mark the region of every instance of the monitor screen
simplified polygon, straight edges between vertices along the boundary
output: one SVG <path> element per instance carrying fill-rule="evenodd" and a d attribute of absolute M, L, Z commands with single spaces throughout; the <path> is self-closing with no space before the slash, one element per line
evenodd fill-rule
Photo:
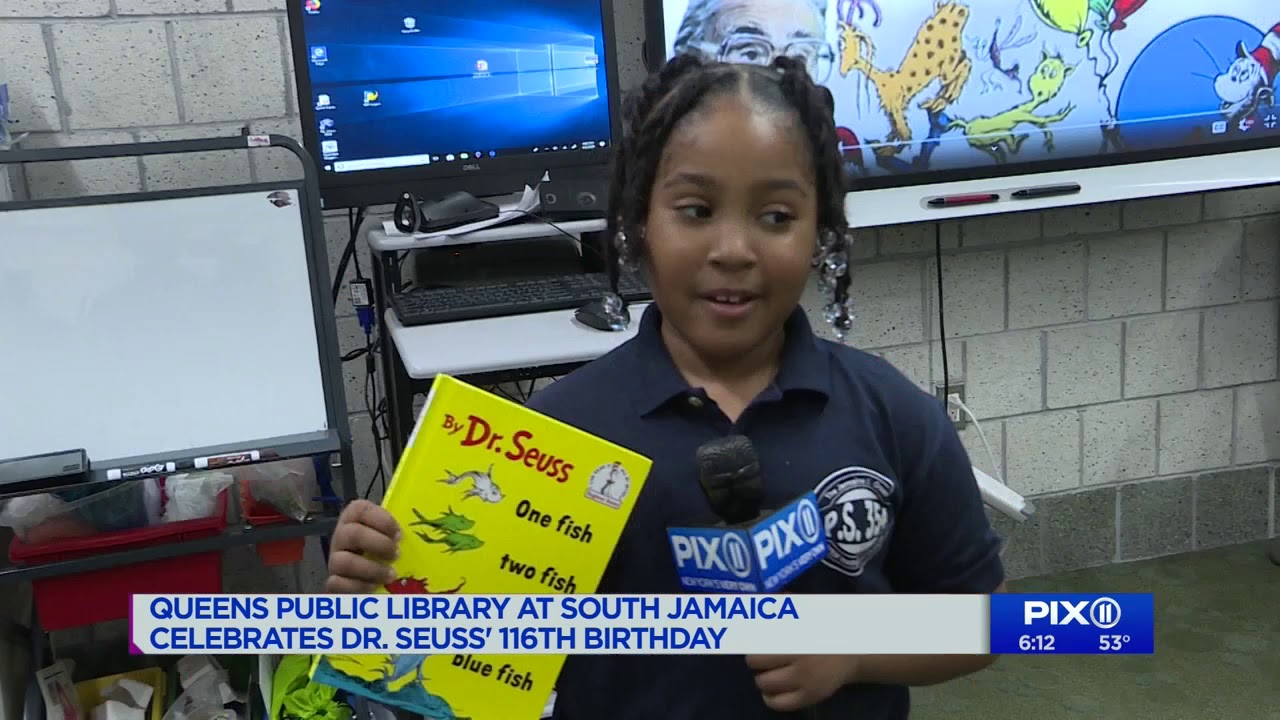
<path fill-rule="evenodd" d="M 1187 0 L 788 0 L 651 0 L 650 33 L 661 30 L 667 58 L 684 51 L 729 61 L 763 63 L 782 53 L 806 58 L 813 77 L 831 88 L 846 167 L 858 188 L 871 189 L 1190 156 L 1276 145 L 1280 137 L 1280 109 L 1273 106 L 1274 86 L 1280 63 L 1280 18 L 1274 0 L 1216 0 L 1208 6 Z"/>
<path fill-rule="evenodd" d="M 601 0 L 531 0 L 496 10 L 493 6 L 437 0 L 290 0 L 292 22 L 305 136 L 322 172 L 322 185 L 360 181 L 360 176 L 399 170 L 419 176 L 451 175 L 509 167 L 511 159 L 547 163 L 600 162 L 612 141 L 610 84 L 606 67 L 612 43 L 607 37 Z"/>

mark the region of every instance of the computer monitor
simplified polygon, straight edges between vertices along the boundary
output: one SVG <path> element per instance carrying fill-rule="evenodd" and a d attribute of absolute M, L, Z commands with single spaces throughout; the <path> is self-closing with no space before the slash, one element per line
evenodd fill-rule
<path fill-rule="evenodd" d="M 617 79 L 611 0 L 528 0 L 504 6 L 442 0 L 287 0 L 305 145 L 320 167 L 320 184 L 326 207 L 354 207 L 394 202 L 406 190 L 425 197 L 460 190 L 477 195 L 504 195 L 537 183 L 544 173 L 573 177 L 601 172 L 607 164 L 615 136 Z"/>
<path fill-rule="evenodd" d="M 731 61 L 765 63 L 781 52 L 807 58 L 813 76 L 831 90 L 852 193 L 848 196 L 849 220 L 858 225 L 877 225 L 1273 183 L 1280 158 L 1280 107 L 1275 106 L 1275 83 L 1280 63 L 1280 7 L 1272 0 L 1216 0 L 1208 5 L 1190 0 L 657 0 L 647 0 L 647 57 L 652 65 L 683 51 Z"/>

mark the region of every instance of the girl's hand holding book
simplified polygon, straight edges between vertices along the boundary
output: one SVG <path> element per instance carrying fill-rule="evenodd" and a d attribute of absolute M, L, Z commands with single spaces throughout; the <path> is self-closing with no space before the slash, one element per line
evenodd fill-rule
<path fill-rule="evenodd" d="M 331 543 L 329 558 L 329 576 L 326 582 L 326 592 L 347 594 L 368 593 L 395 580 L 396 575 L 390 564 L 397 558 L 401 532 L 397 522 L 387 510 L 367 500 L 360 499 L 349 504 L 340 515 Z"/>

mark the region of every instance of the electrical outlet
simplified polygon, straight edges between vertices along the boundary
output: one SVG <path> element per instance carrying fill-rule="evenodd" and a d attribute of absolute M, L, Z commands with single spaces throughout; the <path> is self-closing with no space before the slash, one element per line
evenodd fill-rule
<path fill-rule="evenodd" d="M 935 387 L 935 396 L 943 403 L 947 413 L 956 429 L 963 429 L 968 423 L 968 418 L 959 407 L 948 401 L 945 395 L 948 388 L 939 382 Z M 965 402 L 965 390 L 964 383 L 959 381 L 951 381 L 949 385 L 951 399 L 957 399 L 961 402 Z"/>

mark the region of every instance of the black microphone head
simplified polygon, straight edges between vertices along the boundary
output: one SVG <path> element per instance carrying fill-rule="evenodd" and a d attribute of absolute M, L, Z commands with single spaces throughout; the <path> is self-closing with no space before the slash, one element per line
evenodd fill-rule
<path fill-rule="evenodd" d="M 750 439 L 742 435 L 732 435 L 707 442 L 698 448 L 696 452 L 700 484 L 714 512 L 726 523 L 732 525 L 743 523 L 758 517 L 763 502 L 764 490 L 758 457 Z"/>

